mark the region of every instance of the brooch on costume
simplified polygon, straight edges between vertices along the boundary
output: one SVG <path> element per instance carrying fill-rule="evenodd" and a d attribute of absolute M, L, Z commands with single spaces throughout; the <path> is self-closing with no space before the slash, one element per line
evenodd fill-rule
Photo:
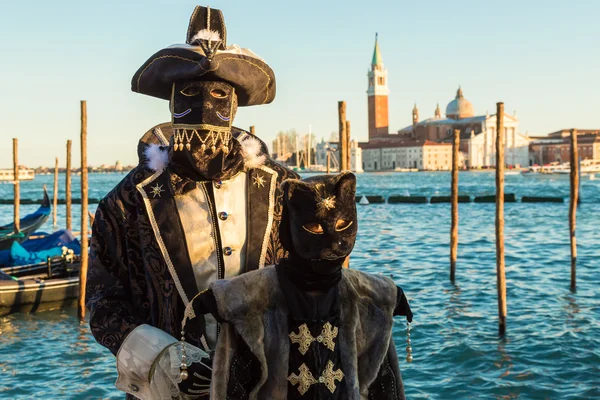
<path fill-rule="evenodd" d="M 336 204 L 335 200 L 336 196 L 333 195 L 323 199 L 318 203 L 318 207 L 322 209 L 323 211 L 326 210 L 328 211 L 335 208 Z"/>
<path fill-rule="evenodd" d="M 253 178 L 253 184 L 260 188 L 265 186 L 265 181 L 263 176 L 259 175 L 258 175 Z"/>
<path fill-rule="evenodd" d="M 159 185 L 157 182 L 156 186 L 152 187 L 151 188 L 151 193 L 153 196 L 153 198 L 156 198 L 158 195 L 159 199 L 161 197 L 161 193 L 165 191 L 166 190 L 162 189 L 163 185 Z"/>
<path fill-rule="evenodd" d="M 311 334 L 306 323 L 300 325 L 298 334 L 293 332 L 289 334 L 292 344 L 296 343 L 300 344 L 298 349 L 302 355 L 305 355 L 311 345 L 315 340 L 325 346 L 330 350 L 333 351 L 335 347 L 334 339 L 338 336 L 338 328 L 333 326 L 328 322 L 323 325 L 322 333 L 316 338 L 311 335 Z"/>
<path fill-rule="evenodd" d="M 336 205 L 336 195 L 328 195 L 324 184 L 317 184 L 315 187 L 317 193 L 316 197 L 317 215 L 323 217 L 329 210 L 335 209 Z"/>
<path fill-rule="evenodd" d="M 299 368 L 299 374 L 297 375 L 293 373 L 289 375 L 288 380 L 293 386 L 298 385 L 298 390 L 301 395 L 304 395 L 310 388 L 313 384 L 322 383 L 327 387 L 329 391 L 333 394 L 337 388 L 336 381 L 341 382 L 344 377 L 344 372 L 340 369 L 334 370 L 334 364 L 330 359 L 323 373 L 318 379 L 315 379 L 307 366 L 303 363 Z"/>

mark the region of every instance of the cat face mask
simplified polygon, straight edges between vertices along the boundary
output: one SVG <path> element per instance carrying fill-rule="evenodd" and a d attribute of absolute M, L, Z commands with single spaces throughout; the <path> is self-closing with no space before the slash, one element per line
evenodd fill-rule
<path fill-rule="evenodd" d="M 291 254 L 311 262 L 318 262 L 325 261 L 335 263 L 341 263 L 351 252 L 354 246 L 357 232 L 357 220 L 355 200 L 356 178 L 351 172 L 344 172 L 338 175 L 323 175 L 312 177 L 302 180 L 289 179 L 282 183 L 285 204 L 281 232 L 282 243 Z"/>
<path fill-rule="evenodd" d="M 170 154 L 170 162 L 181 173 L 194 180 L 209 179 L 227 179 L 231 174 L 238 172 L 236 166 L 242 162 L 238 143 L 232 137 L 232 125 L 237 109 L 237 98 L 234 87 L 227 83 L 218 81 L 180 81 L 174 83 L 171 104 L 173 135 L 173 141 Z"/>

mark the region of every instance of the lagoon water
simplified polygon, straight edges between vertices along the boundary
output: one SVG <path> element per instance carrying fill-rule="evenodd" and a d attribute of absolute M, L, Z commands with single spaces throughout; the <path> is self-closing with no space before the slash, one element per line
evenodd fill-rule
<path fill-rule="evenodd" d="M 408 399 L 600 399 L 600 180 L 582 179 L 582 201 L 577 214 L 578 263 L 577 268 L 577 293 L 569 291 L 570 257 L 568 218 L 569 178 L 506 176 L 506 192 L 527 195 L 564 196 L 564 204 L 538 204 L 506 203 L 505 210 L 506 268 L 508 313 L 506 338 L 498 338 L 495 260 L 494 204 L 461 204 L 456 284 L 449 282 L 450 204 L 402 205 L 380 204 L 359 207 L 359 237 L 351 259 L 351 267 L 372 273 L 390 275 L 407 293 L 415 316 L 412 326 L 413 364 L 405 363 L 405 321 L 398 317 L 393 329 Z M 114 387 L 116 371 L 113 355 L 94 341 L 86 324 L 80 324 L 73 309 L 0 317 L 0 399 L 108 399 L 124 397 Z M 450 190 L 450 173 L 404 173 L 366 174 L 358 175 L 358 194 L 447 195 Z M 459 186 L 460 194 L 481 195 L 494 193 L 494 174 L 489 172 L 460 173 Z M 92 175 L 90 179 L 90 197 L 100 198 L 122 178 L 121 174 Z M 21 183 L 22 198 L 40 198 L 42 183 L 52 186 L 52 176 L 39 176 L 34 181 Z M 0 206 L 0 224 L 10 222 L 13 206 Z M 12 185 L 0 185 L 0 198 L 12 198 Z M 74 229 L 79 230 L 79 205 L 74 205 Z M 59 226 L 65 226 L 64 206 L 59 206 Z M 22 215 L 34 210 L 37 206 L 21 206 Z M 73 189 L 79 188 L 78 176 L 73 178 Z M 44 230 L 53 231 L 49 222 Z"/>

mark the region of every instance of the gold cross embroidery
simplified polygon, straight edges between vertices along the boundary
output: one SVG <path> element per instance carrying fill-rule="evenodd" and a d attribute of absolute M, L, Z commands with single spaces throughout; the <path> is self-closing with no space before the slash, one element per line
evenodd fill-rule
<path fill-rule="evenodd" d="M 337 337 L 338 333 L 338 327 L 334 327 L 328 322 L 324 324 L 321 334 L 317 337 L 317 341 L 321 343 L 326 346 L 329 350 L 333 351 L 335 347 L 335 342 L 332 340 Z"/>
<path fill-rule="evenodd" d="M 333 361 L 329 360 L 325 369 L 325 370 L 319 379 L 319 382 L 324 384 L 329 390 L 332 394 L 336 390 L 336 386 L 335 382 L 336 380 L 340 381 L 344 378 L 344 374 L 341 369 L 333 370 L 334 366 Z"/>
<path fill-rule="evenodd" d="M 308 367 L 303 363 L 299 368 L 299 376 L 294 373 L 290 374 L 287 380 L 294 386 L 298 383 L 298 390 L 301 395 L 304 395 L 309 389 L 312 385 L 318 382 L 313 376 Z"/>
<path fill-rule="evenodd" d="M 316 338 L 311 335 L 310 331 L 305 323 L 299 327 L 299 332 L 289 334 L 292 343 L 299 343 L 299 350 L 302 355 L 305 355 L 311 345 L 315 340 L 327 347 L 329 350 L 333 351 L 335 347 L 334 339 L 338 336 L 338 328 L 333 326 L 327 321 L 323 326 L 321 334 Z"/>
<path fill-rule="evenodd" d="M 292 343 L 299 343 L 299 350 L 302 355 L 305 355 L 309 348 L 311 344 L 315 339 L 311 334 L 305 322 L 299 328 L 299 333 L 290 333 L 289 336 Z"/>

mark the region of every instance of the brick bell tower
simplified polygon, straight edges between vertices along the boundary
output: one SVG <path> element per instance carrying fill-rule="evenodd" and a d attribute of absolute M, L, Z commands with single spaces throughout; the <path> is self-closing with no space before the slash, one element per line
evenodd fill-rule
<path fill-rule="evenodd" d="M 368 98 L 369 140 L 376 138 L 387 137 L 389 134 L 388 101 L 389 90 L 387 82 L 387 71 L 384 67 L 378 43 L 378 35 L 376 34 L 375 46 L 372 59 L 371 69 L 368 73 Z"/>

